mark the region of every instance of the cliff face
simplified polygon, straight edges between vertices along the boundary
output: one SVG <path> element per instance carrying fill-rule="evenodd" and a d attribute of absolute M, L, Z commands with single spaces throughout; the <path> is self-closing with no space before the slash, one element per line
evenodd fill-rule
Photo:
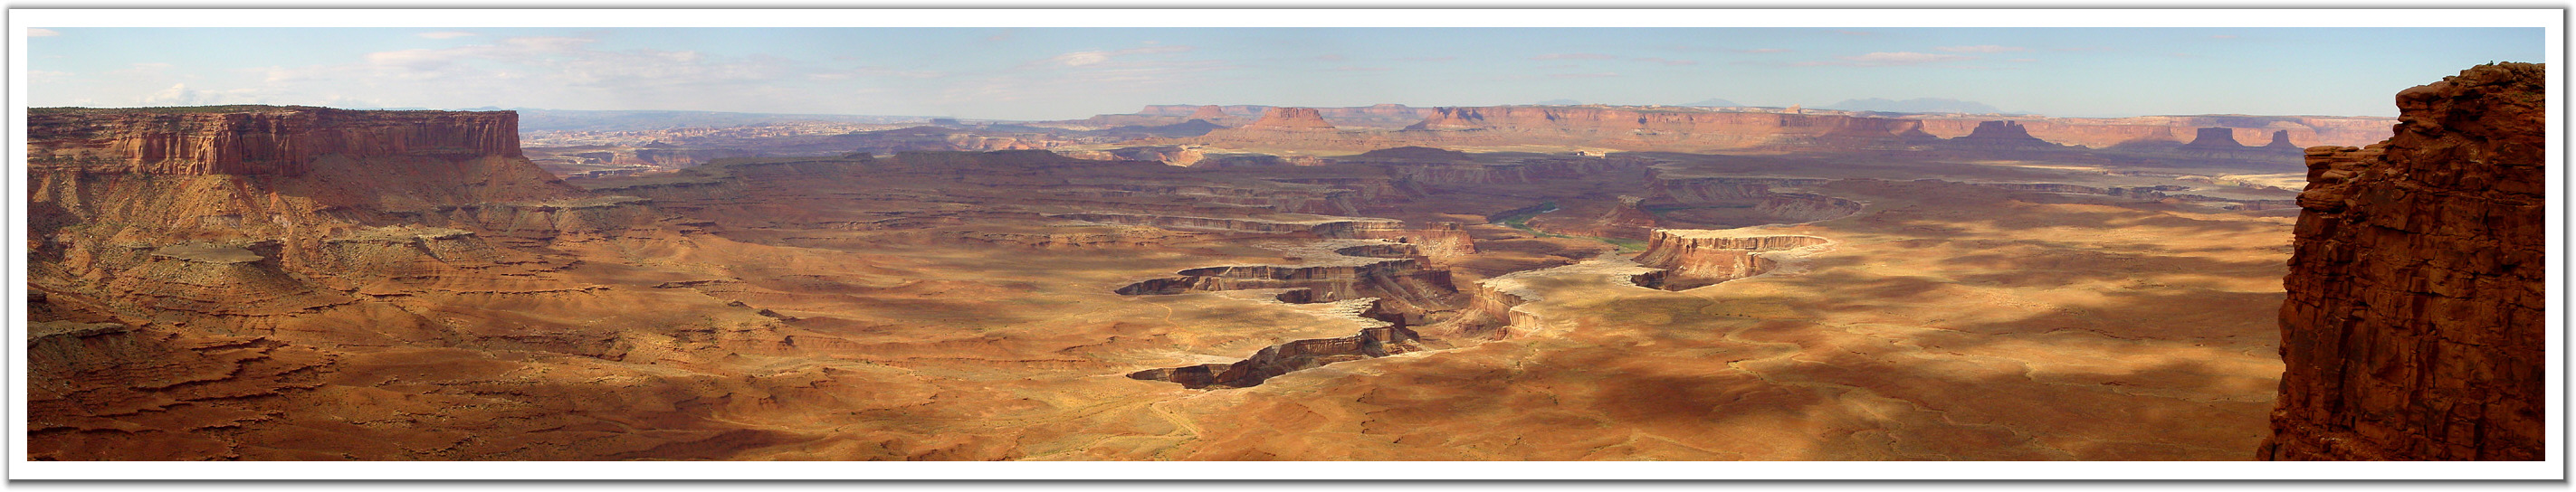
<path fill-rule="evenodd" d="M 1756 235 L 1730 231 L 1656 229 L 1652 232 L 1647 249 L 1634 258 L 1639 265 L 1667 270 L 1661 275 L 1639 276 L 1640 285 L 1671 290 L 1685 290 L 1767 273 L 1775 264 L 1774 260 L 1764 257 L 1764 253 L 1815 247 L 1831 244 L 1826 238 L 1798 235 Z"/>
<path fill-rule="evenodd" d="M 383 212 L 411 212 L 462 204 L 567 199 L 579 193 L 520 156 L 514 112 L 356 111 L 322 108 L 250 106 L 234 107 L 147 109 L 48 108 L 31 111 L 29 133 L 31 200 L 41 240 L 73 240 L 49 237 L 56 227 L 87 223 L 91 233 L 113 236 L 120 228 L 160 236 L 208 239 L 218 236 L 279 237 L 331 223 L 370 222 Z"/>
<path fill-rule="evenodd" d="M 2215 115 L 2114 118 L 2024 118 L 2000 122 L 1920 116 L 1894 117 L 1755 112 L 1732 112 L 1648 107 L 1518 106 L 1417 108 L 1382 105 L 1365 108 L 1272 108 L 1225 106 L 1222 111 L 1240 118 L 1243 111 L 1267 109 L 1253 126 L 1271 129 L 1259 132 L 1216 131 L 1199 138 L 1172 139 L 1162 143 L 1239 144 L 1291 143 L 1302 148 L 1362 150 L 1406 145 L 1445 146 L 1536 144 L 1581 145 L 1640 151 L 1815 150 L 1874 151 L 1911 149 L 1946 143 L 1986 149 L 1999 142 L 2039 147 L 2078 145 L 2094 148 L 2143 145 L 2166 148 L 2193 141 L 2205 127 L 2217 129 L 2238 142 L 2262 140 L 2268 136 L 2311 144 L 2352 145 L 2385 138 L 2392 119 Z M 1132 117 L 1180 120 L 1179 115 L 1197 113 L 1197 106 L 1148 107 L 1148 114 Z M 1421 116 L 1398 131 L 1373 131 L 1381 123 L 1410 114 Z M 1310 132 L 1334 125 L 1372 131 Z"/>
<path fill-rule="evenodd" d="M 590 203 L 519 155 L 512 112 L 358 111 L 292 107 L 219 107 L 167 109 L 43 109 L 30 116 L 30 212 L 31 287 L 98 297 L 112 305 L 155 311 L 228 315 L 289 313 L 348 302 L 343 293 L 321 287 L 368 273 L 349 269 L 341 243 L 352 234 L 380 226 L 415 223 L 467 227 L 509 236 L 549 237 L 567 230 L 593 230 L 639 221 L 599 212 L 637 208 L 621 201 Z"/>
<path fill-rule="evenodd" d="M 1257 120 L 1239 129 L 1244 130 L 1295 131 L 1334 131 L 1333 125 L 1325 121 L 1317 110 L 1309 108 L 1283 108 L 1273 108 Z"/>
<path fill-rule="evenodd" d="M 217 174 L 300 175 L 308 171 L 305 164 L 322 155 L 337 154 L 354 158 L 405 156 L 457 158 L 486 157 L 520 157 L 516 112 L 363 111 L 305 107 L 256 107 L 240 111 L 179 112 L 125 109 L 42 108 L 29 112 L 30 165 L 38 169 L 77 169 L 90 172 L 201 175 Z"/>
<path fill-rule="evenodd" d="M 2307 145 L 2361 145 L 2387 138 L 2393 119 L 2366 117 L 2289 117 L 2209 115 L 2205 116 L 2152 116 L 2117 118 L 2033 118 L 2012 120 L 2034 137 L 2055 144 L 2105 148 L 2125 144 L 2155 143 L 2164 144 L 2185 143 L 2198 136 L 2196 128 L 2225 127 L 2237 141 L 2257 141 L 2272 133 L 2287 132 L 2292 141 Z M 1964 119 L 1924 119 L 1926 132 L 1949 139 L 1971 134 L 1984 122 Z"/>
<path fill-rule="evenodd" d="M 1399 127 L 1417 122 L 1434 113 L 1434 107 L 1411 107 L 1399 104 L 1377 104 L 1362 107 L 1306 108 L 1316 111 L 1321 118 L 1337 126 L 1376 127 Z M 1132 115 L 1095 115 L 1094 120 L 1113 119 L 1141 120 L 1145 118 L 1165 118 L 1175 122 L 1191 119 L 1201 119 L 1221 123 L 1236 123 L 1253 120 L 1276 108 L 1269 106 L 1250 105 L 1204 106 L 1178 105 L 1149 105 Z"/>
<path fill-rule="evenodd" d="M 2308 149 L 2310 187 L 2299 197 L 2300 217 L 2282 317 L 2284 372 L 2271 435 L 2257 453 L 2269 460 L 2539 460 L 2544 458 L 2545 363 L 2544 286 L 2545 70 L 2542 65 L 2509 63 L 2479 67 L 2397 94 L 2403 120 L 2392 139 L 2365 149 L 2321 147 Z"/>
<path fill-rule="evenodd" d="M 1578 107 L 1505 106 L 1438 108 L 1435 114 L 1406 129 L 1405 140 L 1466 143 L 1511 141 L 1588 142 L 1636 148 L 1696 149 L 1737 149 L 1767 146 L 1902 146 L 1908 133 L 1920 129 L 1920 121 L 1833 115 L 1812 115 L 1691 111 L 1657 111 Z"/>

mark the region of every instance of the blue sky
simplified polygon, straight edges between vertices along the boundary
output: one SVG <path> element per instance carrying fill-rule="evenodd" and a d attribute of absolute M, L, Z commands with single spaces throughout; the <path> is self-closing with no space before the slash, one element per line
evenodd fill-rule
<path fill-rule="evenodd" d="M 1004 119 L 1067 119 L 1133 111 L 1144 104 L 1234 104 L 1347 107 L 1389 102 L 1423 106 L 1528 104 L 1553 98 L 1612 104 L 1681 104 L 1716 98 L 1757 106 L 1822 105 L 1859 98 L 1950 98 L 1986 103 L 2007 111 L 2078 117 L 2223 113 L 2393 116 L 2392 94 L 2489 61 L 2545 61 L 2544 30 L 2537 28 L 432 28 L 57 28 L 34 29 L 27 40 L 30 106 L 153 106 L 252 103 L 367 107 L 612 109 L 911 115 Z"/>

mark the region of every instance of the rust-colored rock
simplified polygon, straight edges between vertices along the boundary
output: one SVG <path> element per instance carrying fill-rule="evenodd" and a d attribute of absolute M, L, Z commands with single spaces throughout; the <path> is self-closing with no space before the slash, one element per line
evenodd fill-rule
<path fill-rule="evenodd" d="M 1230 116 L 1224 112 L 1221 107 L 1213 105 L 1203 105 L 1184 118 L 1189 119 L 1196 119 L 1214 122 L 1226 118 Z"/>
<path fill-rule="evenodd" d="M 2285 366 L 2271 435 L 2256 454 L 2267 460 L 2544 460 L 2545 426 L 2544 218 L 2545 68 L 2538 64 L 2505 63 L 2475 67 L 2443 81 L 2402 91 L 2396 97 L 2402 116 L 2394 138 L 2368 149 L 2322 147 L 2309 149 L 2310 187 L 2298 199 L 2302 208 L 2281 319 Z"/>
<path fill-rule="evenodd" d="M 1680 230 L 1658 229 L 1652 232 L 1647 249 L 1634 258 L 1639 265 L 1669 270 L 1667 274 L 1640 278 L 1667 290 L 1684 290 L 1767 273 L 1778 264 L 1765 254 L 1793 254 L 1811 252 L 1817 247 L 1831 244 L 1829 240 L 1815 236 L 1766 234 L 1752 230 Z"/>
<path fill-rule="evenodd" d="M 225 174 L 300 175 L 308 171 L 304 166 L 318 156 L 336 154 L 354 158 L 402 156 L 459 157 L 520 157 L 515 112 L 361 111 L 313 107 L 246 106 L 240 107 L 128 109 L 36 108 L 29 115 L 30 165 L 40 169 L 68 168 L 87 171 L 195 175 Z"/>
<path fill-rule="evenodd" d="M 1317 110 L 1309 108 L 1280 107 L 1269 110 L 1259 120 L 1240 128 L 1246 130 L 1291 131 L 1332 131 L 1336 128 L 1330 123 L 1325 121 Z"/>
<path fill-rule="evenodd" d="M 2202 115 L 2198 116 L 2150 116 L 2115 118 L 2030 118 L 2013 120 L 2034 137 L 2054 144 L 2077 145 L 2099 149 L 2128 144 L 2182 144 L 2197 136 L 2197 128 L 2227 127 L 2239 141 L 2257 140 L 2267 133 L 2288 132 L 2293 141 L 2313 145 L 2360 145 L 2388 138 L 2393 119 L 2381 117 L 2313 117 L 2291 116 Z M 1973 119 L 1923 117 L 1927 132 L 1950 139 L 1970 134 L 1982 121 Z"/>

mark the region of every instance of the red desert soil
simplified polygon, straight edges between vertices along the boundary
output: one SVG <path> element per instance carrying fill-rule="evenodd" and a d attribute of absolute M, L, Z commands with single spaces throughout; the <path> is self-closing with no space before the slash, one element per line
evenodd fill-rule
<path fill-rule="evenodd" d="M 1384 155 L 1295 166 L 1196 169 L 1146 162 L 1071 159 L 1039 151 L 731 160 L 674 173 L 552 182 L 514 152 L 478 150 L 485 133 L 441 134 L 434 125 L 401 150 L 323 157 L 299 168 L 206 141 L 191 162 L 138 158 L 111 133 L 38 141 L 29 457 L 37 459 L 478 460 L 719 459 L 744 460 L 1256 460 L 1839 460 L 1843 459 L 2246 460 L 2264 436 L 2278 373 L 2275 326 L 2292 218 L 2256 207 L 2290 192 L 2030 166 L 1894 157 L 1471 154 L 1418 162 Z M 1585 231 L 1632 230 L 1658 220 L 1643 243 L 1598 240 Z M 149 117 L 108 113 L 65 118 L 153 127 Z M 459 114 L 460 128 L 499 127 L 498 115 Z"/>

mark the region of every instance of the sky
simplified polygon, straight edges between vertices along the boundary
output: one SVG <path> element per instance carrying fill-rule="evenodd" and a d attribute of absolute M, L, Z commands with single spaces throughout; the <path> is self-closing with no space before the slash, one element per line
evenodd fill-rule
<path fill-rule="evenodd" d="M 984 119 L 1057 120 L 1136 111 L 1146 104 L 1232 104 L 1331 107 L 1392 103 L 1416 106 L 1488 106 L 1568 99 L 1586 103 L 1671 106 L 1716 98 L 1756 106 L 1823 106 L 1850 99 L 1947 98 L 1984 103 L 2008 112 L 2090 117 L 2180 114 L 2394 116 L 2393 94 L 2485 62 L 2544 62 L 2546 36 L 2542 28 L 835 28 L 125 28 L 34 26 L 26 39 L 29 106 L 127 107 L 232 104 L 289 104 L 358 108 L 652 110 L 935 116 Z"/>

